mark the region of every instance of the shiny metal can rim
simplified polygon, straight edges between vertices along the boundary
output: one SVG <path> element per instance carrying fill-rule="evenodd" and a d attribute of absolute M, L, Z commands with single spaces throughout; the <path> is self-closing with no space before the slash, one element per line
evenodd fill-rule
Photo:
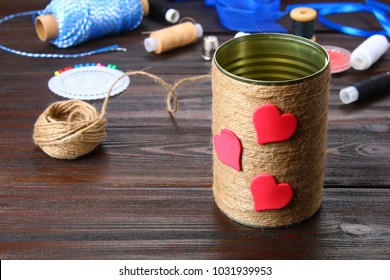
<path fill-rule="evenodd" d="M 252 84 L 263 85 L 282 85 L 298 83 L 308 79 L 313 78 L 325 72 L 330 66 L 330 58 L 328 53 L 322 46 L 317 43 L 306 38 L 290 34 L 278 33 L 258 33 L 256 34 L 251 34 L 231 39 L 225 42 L 218 47 L 214 54 L 213 62 L 219 70 L 227 76 L 239 81 Z M 230 72 L 223 68 L 218 61 L 218 54 L 224 50 L 233 46 L 238 43 L 253 40 L 260 40 L 258 39 L 279 40 L 283 40 L 285 44 L 287 40 L 288 41 L 297 45 L 301 45 L 303 47 L 308 47 L 312 48 L 322 54 L 324 58 L 324 64 L 322 68 L 312 74 L 302 77 L 294 79 L 282 80 L 259 80 L 242 77 L 234 74 Z"/>

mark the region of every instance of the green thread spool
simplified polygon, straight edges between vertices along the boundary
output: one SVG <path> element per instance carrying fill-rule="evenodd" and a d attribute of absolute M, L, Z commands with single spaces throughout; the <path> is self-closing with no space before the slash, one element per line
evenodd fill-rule
<path fill-rule="evenodd" d="M 290 16 L 292 20 L 292 34 L 316 41 L 316 37 L 314 35 L 314 25 L 317 14 L 316 10 L 306 7 L 299 7 L 294 9 L 290 11 Z"/>
<path fill-rule="evenodd" d="M 327 116 L 330 74 L 329 57 L 326 51 L 317 43 L 299 36 L 284 34 L 252 34 L 227 41 L 218 48 L 214 56 L 212 68 L 212 89 L 213 93 L 212 116 L 212 131 L 214 136 L 220 134 L 222 129 L 228 129 L 235 133 L 242 145 L 241 165 L 242 169 L 238 171 L 221 162 L 213 148 L 213 193 L 217 205 L 223 213 L 231 219 L 246 226 L 257 227 L 275 227 L 286 226 L 298 223 L 312 216 L 319 209 L 322 199 L 325 166 L 327 127 Z M 283 113 L 287 112 L 294 115 L 298 121 L 297 129 L 291 138 L 277 143 L 258 144 L 252 119 L 256 108 L 266 104 L 275 104 Z M 271 174 L 280 183 L 288 183 L 292 187 L 294 194 L 289 204 L 281 209 L 254 211 L 254 199 L 251 194 L 251 181 L 260 174 Z"/>

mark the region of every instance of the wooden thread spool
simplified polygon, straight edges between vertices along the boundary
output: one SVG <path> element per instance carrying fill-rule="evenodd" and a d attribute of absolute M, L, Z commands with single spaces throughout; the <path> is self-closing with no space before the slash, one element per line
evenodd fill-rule
<path fill-rule="evenodd" d="M 185 22 L 170 27 L 155 31 L 150 33 L 149 37 L 145 39 L 144 43 L 145 49 L 149 52 L 153 52 L 158 54 L 180 47 L 194 43 L 198 40 L 199 37 L 203 36 L 203 30 L 202 26 L 198 23 L 189 22 Z"/>
<path fill-rule="evenodd" d="M 44 42 L 47 41 L 51 40 L 57 37 L 59 33 L 59 29 L 57 20 L 54 15 L 50 14 L 46 15 L 38 16 L 35 20 L 35 29 L 39 39 Z"/>
<path fill-rule="evenodd" d="M 236 222 L 253 227 L 276 227 L 292 225 L 310 217 L 319 209 L 322 198 L 326 150 L 327 117 L 330 75 L 329 56 L 323 48 L 314 42 L 301 37 L 285 34 L 271 34 L 263 33 L 244 36 L 227 41 L 218 48 L 214 56 L 212 68 L 212 130 L 214 138 L 213 161 L 213 191 L 216 204 L 224 214 Z M 289 138 L 274 142 L 259 143 L 257 129 L 254 118 L 259 107 L 274 105 L 284 114 L 289 113 L 297 119 L 296 131 Z M 278 183 L 291 185 L 293 196 L 287 205 L 278 208 L 256 209 L 256 201 L 252 189 L 254 180 L 264 174 L 273 176 Z M 279 192 L 268 199 L 267 193 L 263 198 L 268 204 L 270 199 L 279 199 Z M 281 126 L 271 126 L 268 131 L 279 131 Z M 237 158 L 240 166 L 235 168 Z M 227 129 L 231 134 L 223 134 Z M 229 164 L 233 158 L 235 165 Z M 234 148 L 241 145 L 241 149 Z"/>
<path fill-rule="evenodd" d="M 150 9 L 149 0 L 140 0 L 141 2 L 141 6 L 142 4 L 144 16 L 148 16 L 150 12 Z"/>
<path fill-rule="evenodd" d="M 292 34 L 303 37 L 309 39 L 313 41 L 316 41 L 316 37 L 314 35 L 314 25 L 317 14 L 316 10 L 306 7 L 299 7 L 294 9 L 290 11 L 290 16 L 292 20 Z"/>
<path fill-rule="evenodd" d="M 54 15 L 50 14 L 46 14 L 48 15 L 43 15 L 36 17 L 35 22 L 35 30 L 39 39 L 44 42 L 49 41 L 58 37 L 59 32 L 59 28 L 57 20 Z M 143 10 L 144 16 L 147 16 L 149 13 L 149 4 L 148 0 L 140 0 Z"/>

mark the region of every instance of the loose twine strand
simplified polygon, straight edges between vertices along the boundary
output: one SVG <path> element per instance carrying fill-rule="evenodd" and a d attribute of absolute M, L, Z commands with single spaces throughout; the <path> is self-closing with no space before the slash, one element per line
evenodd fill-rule
<path fill-rule="evenodd" d="M 58 101 L 50 105 L 38 118 L 34 126 L 33 140 L 45 153 L 54 158 L 61 159 L 75 159 L 89 153 L 97 147 L 106 138 L 106 120 L 105 116 L 110 96 L 112 90 L 119 80 L 126 76 L 142 75 L 150 78 L 168 90 L 166 102 L 167 110 L 170 114 L 176 113 L 178 108 L 178 98 L 176 90 L 179 86 L 186 82 L 191 82 L 212 77 L 208 74 L 192 77 L 184 78 L 179 81 L 173 86 L 171 86 L 161 78 L 155 75 L 142 71 L 131 71 L 125 73 L 112 84 L 103 103 L 100 114 L 95 107 L 83 101 L 77 100 Z"/>

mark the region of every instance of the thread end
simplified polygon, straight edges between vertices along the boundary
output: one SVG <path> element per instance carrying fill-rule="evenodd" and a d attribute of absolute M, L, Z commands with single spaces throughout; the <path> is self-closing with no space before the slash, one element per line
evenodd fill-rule
<path fill-rule="evenodd" d="M 365 70 L 369 68 L 371 66 L 372 62 L 370 56 L 362 52 L 353 52 L 351 56 L 351 66 L 356 70 Z"/>
<path fill-rule="evenodd" d="M 173 24 L 178 22 L 180 18 L 180 12 L 175 9 L 168 9 L 166 13 L 165 14 L 165 18 L 167 22 L 172 23 L 173 23 Z"/>
<path fill-rule="evenodd" d="M 240 31 L 236 33 L 234 37 L 235 38 L 241 37 L 244 36 L 248 35 L 251 33 L 247 33 L 245 32 Z"/>
<path fill-rule="evenodd" d="M 198 23 L 195 24 L 196 34 L 198 38 L 199 38 L 203 36 L 203 31 L 204 33 L 202 25 Z"/>
<path fill-rule="evenodd" d="M 149 37 L 144 40 L 144 46 L 147 52 L 152 52 L 157 50 L 158 48 L 158 41 L 157 39 L 153 37 Z"/>
<path fill-rule="evenodd" d="M 54 15 L 50 14 L 39 16 L 38 16 L 35 21 L 35 29 L 38 36 L 41 41 L 48 41 L 57 37 L 59 33 L 59 29 L 57 21 Z"/>
<path fill-rule="evenodd" d="M 340 90 L 339 96 L 341 100 L 344 104 L 349 104 L 358 100 L 359 96 L 359 92 L 358 91 L 355 87 L 351 86 Z"/>
<path fill-rule="evenodd" d="M 300 22 L 307 22 L 315 20 L 317 16 L 317 14 L 316 10 L 308 7 L 297 7 L 290 12 L 290 17 L 294 20 Z"/>

